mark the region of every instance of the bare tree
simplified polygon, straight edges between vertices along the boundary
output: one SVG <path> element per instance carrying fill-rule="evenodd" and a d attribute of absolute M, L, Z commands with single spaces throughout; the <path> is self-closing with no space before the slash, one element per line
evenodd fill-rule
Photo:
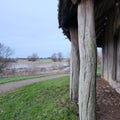
<path fill-rule="evenodd" d="M 0 75 L 2 73 L 4 68 L 6 68 L 9 64 L 11 60 L 10 57 L 13 53 L 13 51 L 10 47 L 3 45 L 5 44 L 0 43 Z"/>
<path fill-rule="evenodd" d="M 53 53 L 51 57 L 51 58 L 55 63 L 57 61 L 57 57 L 56 53 Z"/>
<path fill-rule="evenodd" d="M 35 53 L 34 53 L 30 56 L 28 56 L 28 61 L 35 61 L 39 59 L 38 55 Z"/>
<path fill-rule="evenodd" d="M 57 55 L 58 57 L 58 61 L 62 61 L 63 57 L 61 52 L 60 51 Z"/>

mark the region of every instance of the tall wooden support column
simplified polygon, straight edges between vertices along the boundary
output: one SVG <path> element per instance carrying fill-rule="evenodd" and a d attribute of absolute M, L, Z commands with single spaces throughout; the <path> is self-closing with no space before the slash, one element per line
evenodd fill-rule
<path fill-rule="evenodd" d="M 78 102 L 78 94 L 79 80 L 79 76 L 80 66 L 79 68 L 80 64 L 79 53 L 78 38 L 78 32 L 77 28 L 70 28 L 71 45 L 71 63 L 70 78 L 70 100 L 74 102 Z"/>
<path fill-rule="evenodd" d="M 94 120 L 96 119 L 95 114 L 95 94 L 96 90 L 95 89 L 96 71 L 96 53 L 97 55 L 96 48 L 95 32 L 94 19 L 94 9 L 93 0 L 81 0 L 80 4 L 78 6 L 78 34 L 80 54 L 80 72 L 79 89 L 79 112 L 80 120 Z"/>

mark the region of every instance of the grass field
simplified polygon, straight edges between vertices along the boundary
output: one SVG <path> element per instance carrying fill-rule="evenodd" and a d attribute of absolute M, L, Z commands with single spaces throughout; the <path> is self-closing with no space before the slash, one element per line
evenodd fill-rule
<path fill-rule="evenodd" d="M 0 96 L 0 120 L 78 120 L 78 107 L 76 104 L 72 103 L 69 102 L 69 77 L 63 77 L 65 78 L 53 79 L 55 80 L 46 81 L 38 83 L 33 84 L 28 86 L 23 87 L 14 91 L 4 94 Z M 45 76 L 49 76 L 47 75 L 39 75 L 37 76 L 27 76 L 17 77 L 5 78 L 0 80 L 0 83 L 6 82 L 23 80 L 28 79 L 37 78 Z M 100 64 L 97 68 L 97 75 L 100 75 L 101 73 L 101 68 Z"/>
<path fill-rule="evenodd" d="M 78 120 L 78 115 L 77 117 L 78 112 L 78 108 L 76 104 L 72 103 L 69 102 L 69 77 L 64 77 L 62 78 L 56 79 L 48 81 L 46 81 L 23 87 L 15 91 L 7 93 L 1 96 L 0 97 L 0 120 Z"/>
<path fill-rule="evenodd" d="M 9 82 L 19 81 L 24 80 L 36 78 L 44 77 L 46 75 L 35 75 L 33 76 L 19 76 L 15 77 L 1 78 L 0 80 L 0 84 L 1 84 Z"/>
<path fill-rule="evenodd" d="M 27 80 L 37 78 L 45 77 L 54 75 L 58 75 L 55 73 L 52 73 L 48 74 L 43 74 L 39 75 L 27 76 L 18 76 L 14 77 L 2 78 L 0 80 L 0 84 L 4 84 L 5 83 L 18 81 Z M 60 74 L 60 73 L 59 72 L 59 74 Z"/>

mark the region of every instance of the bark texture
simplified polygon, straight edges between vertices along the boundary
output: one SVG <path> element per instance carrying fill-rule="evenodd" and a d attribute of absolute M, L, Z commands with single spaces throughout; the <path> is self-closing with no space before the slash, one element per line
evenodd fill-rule
<path fill-rule="evenodd" d="M 94 10 L 93 1 L 91 0 L 87 0 L 85 1 L 81 1 L 81 2 L 78 6 L 78 34 L 80 54 L 80 72 L 79 89 L 79 112 L 80 120 L 94 120 L 96 119 L 95 114 L 95 93 L 96 92 L 95 89 L 96 71 L 96 45 L 95 34 L 94 17 Z"/>
<path fill-rule="evenodd" d="M 70 79 L 70 100 L 74 102 L 78 102 L 78 93 L 79 79 L 80 64 L 79 53 L 78 38 L 78 30 L 74 28 L 70 28 L 71 45 L 71 64 Z"/>

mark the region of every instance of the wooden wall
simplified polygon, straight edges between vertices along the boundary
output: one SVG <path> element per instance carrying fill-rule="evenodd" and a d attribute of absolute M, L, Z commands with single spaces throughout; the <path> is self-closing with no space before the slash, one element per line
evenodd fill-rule
<path fill-rule="evenodd" d="M 103 63 L 102 67 L 103 71 L 102 73 L 102 77 L 109 82 L 112 87 L 116 89 L 116 91 L 120 93 L 120 31 L 119 27 L 120 27 L 118 23 L 119 23 L 120 17 L 120 10 L 119 12 L 117 11 L 116 13 L 116 9 L 115 12 L 114 10 L 112 14 L 111 12 L 108 18 L 109 22 L 108 20 L 107 26 L 105 32 L 105 36 L 104 43 L 102 49 L 103 47 Z M 116 16 L 117 13 L 117 18 Z M 119 16 L 118 14 L 119 13 Z"/>

